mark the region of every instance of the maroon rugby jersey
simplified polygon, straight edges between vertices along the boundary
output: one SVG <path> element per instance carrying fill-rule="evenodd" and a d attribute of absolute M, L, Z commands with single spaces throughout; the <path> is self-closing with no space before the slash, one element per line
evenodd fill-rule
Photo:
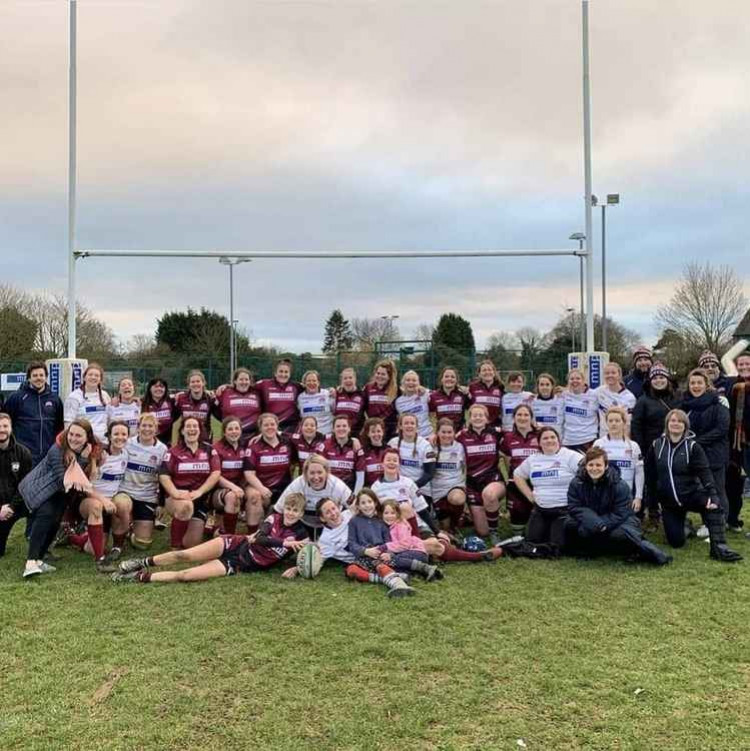
<path fill-rule="evenodd" d="M 175 397 L 175 413 L 176 417 L 184 419 L 190 417 L 198 419 L 201 424 L 201 441 L 211 441 L 211 399 L 205 391 L 202 397 L 197 400 L 193 398 L 189 391 L 179 392 Z"/>
<path fill-rule="evenodd" d="M 364 421 L 366 402 L 366 398 L 361 390 L 356 390 L 348 392 L 341 388 L 338 388 L 335 393 L 334 417 L 345 416 L 348 418 L 351 428 L 351 432 L 356 435 L 361 431 Z"/>
<path fill-rule="evenodd" d="M 538 439 L 538 433 L 532 429 L 525 438 L 515 428 L 511 431 L 505 432 L 502 437 L 499 446 L 499 451 L 510 458 L 510 471 L 511 475 L 520 464 L 529 456 L 540 453 L 540 449 Z"/>
<path fill-rule="evenodd" d="M 470 427 L 460 431 L 455 439 L 464 446 L 466 456 L 467 478 L 478 479 L 488 475 L 495 475 L 498 471 L 498 462 L 499 458 L 498 451 L 499 436 L 493 427 L 488 426 L 479 435 Z"/>
<path fill-rule="evenodd" d="M 283 429 L 295 428 L 299 420 L 299 415 L 297 403 L 297 398 L 304 389 L 300 384 L 290 381 L 283 385 L 274 378 L 260 380 L 255 387 L 261 395 L 263 411 L 276 415 Z"/>
<path fill-rule="evenodd" d="M 194 491 L 201 487 L 211 473 L 221 469 L 221 462 L 218 454 L 209 443 L 201 442 L 195 452 L 191 451 L 184 443 L 180 443 L 170 449 L 165 453 L 159 473 L 161 475 L 168 475 L 177 489 L 183 490 Z"/>
<path fill-rule="evenodd" d="M 488 387 L 480 380 L 474 380 L 468 384 L 469 396 L 468 400 L 469 406 L 476 404 L 486 406 L 488 413 L 488 424 L 493 425 L 500 424 L 501 406 L 504 389 L 500 386 L 493 384 Z"/>
<path fill-rule="evenodd" d="M 304 463 L 311 455 L 316 454 L 322 456 L 324 455 L 325 436 L 318 432 L 309 443 L 301 433 L 294 433 L 288 438 L 295 448 L 297 455 L 297 459 L 301 467 Z"/>
<path fill-rule="evenodd" d="M 142 411 L 153 414 L 156 418 L 158 423 L 158 439 L 167 445 L 170 445 L 172 441 L 172 428 L 175 418 L 175 406 L 171 397 L 165 396 L 160 402 L 148 404 Z"/>
<path fill-rule="evenodd" d="M 342 447 L 333 435 L 325 440 L 323 454 L 328 461 L 331 474 L 342 480 L 350 489 L 354 489 L 356 475 L 357 459 L 358 452 L 354 449 L 353 441 L 350 438 Z"/>
<path fill-rule="evenodd" d="M 214 399 L 213 410 L 216 417 L 220 420 L 230 416 L 238 418 L 241 422 L 243 439 L 251 437 L 258 432 L 257 420 L 262 412 L 262 402 L 261 395 L 258 390 L 252 387 L 245 393 L 240 392 L 232 387 L 228 387 L 222 391 L 221 396 Z"/>
<path fill-rule="evenodd" d="M 387 438 L 395 434 L 397 415 L 395 407 L 395 399 L 390 402 L 385 389 L 378 388 L 374 383 L 368 383 L 363 390 L 365 401 L 365 407 L 368 417 L 378 417 L 384 420 L 386 429 L 385 432 Z"/>
<path fill-rule="evenodd" d="M 269 568 L 287 556 L 291 552 L 289 548 L 284 547 L 283 543 L 287 539 L 303 540 L 310 536 L 301 521 L 296 522 L 293 526 L 288 527 L 283 524 L 283 514 L 274 513 L 264 520 L 257 533 L 254 542 L 248 545 L 246 551 L 241 550 L 239 559 L 242 563 L 243 554 L 248 555 L 258 567 Z"/>
<path fill-rule="evenodd" d="M 245 455 L 244 470 L 255 471 L 258 478 L 265 487 L 271 490 L 284 487 L 291 482 L 291 472 L 293 464 L 297 461 L 296 451 L 293 445 L 288 439 L 281 437 L 276 447 L 271 446 L 262 436 L 259 441 L 248 446 Z"/>
<path fill-rule="evenodd" d="M 431 390 L 429 401 L 429 409 L 430 413 L 434 414 L 437 420 L 444 418 L 448 418 L 452 420 L 456 431 L 460 430 L 464 423 L 464 413 L 467 407 L 468 399 L 462 392 L 455 390 L 448 394 L 442 389 Z"/>
<path fill-rule="evenodd" d="M 369 449 L 361 449 L 358 455 L 356 465 L 356 472 L 360 471 L 364 472 L 364 486 L 371 487 L 373 483 L 382 478 L 383 472 L 382 461 L 383 455 L 388 446 L 374 447 L 374 446 Z"/>
<path fill-rule="evenodd" d="M 241 483 L 243 479 L 245 450 L 240 444 L 235 450 L 228 441 L 222 439 L 213 444 L 213 448 L 218 454 L 220 459 L 221 475 L 225 479 L 237 484 Z"/>

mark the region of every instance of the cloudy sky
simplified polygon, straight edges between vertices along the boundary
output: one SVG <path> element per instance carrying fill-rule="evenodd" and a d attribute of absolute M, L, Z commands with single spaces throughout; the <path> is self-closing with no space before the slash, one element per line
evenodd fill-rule
<path fill-rule="evenodd" d="M 568 246 L 570 233 L 584 229 L 579 0 L 312 0 L 211 0 L 78 0 L 79 182 L 78 246 L 82 248 L 285 250 L 540 248 Z M 750 23 L 745 0 L 708 3 L 671 0 L 591 0 L 594 194 L 621 193 L 622 204 L 608 213 L 609 313 L 653 343 L 655 305 L 667 299 L 684 262 L 707 259 L 737 268 L 750 292 L 750 158 Z M 254 339 L 294 350 L 320 351 L 323 322 L 335 306 L 351 317 L 398 315 L 402 335 L 450 310 L 471 319 L 480 344 L 493 332 L 530 325 L 547 329 L 578 296 L 577 260 L 520 259 L 256 261 L 236 269 L 237 317 Z M 67 3 L 62 0 L 4 0 L 0 5 L 0 68 L 4 104 L 0 127 L 0 244 L 4 279 L 22 288 L 66 288 L 67 86 Z M 150 331 L 164 310 L 204 306 L 228 312 L 227 270 L 214 260 L 87 260 L 78 263 L 80 296 L 123 338 Z M 594 225 L 599 254 L 599 212 Z"/>

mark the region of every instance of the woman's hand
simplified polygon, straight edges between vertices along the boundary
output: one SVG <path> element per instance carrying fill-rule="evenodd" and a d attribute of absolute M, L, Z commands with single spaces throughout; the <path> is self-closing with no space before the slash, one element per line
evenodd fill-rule
<path fill-rule="evenodd" d="M 286 579 L 294 579 L 300 573 L 296 567 L 290 567 L 283 572 L 281 576 Z"/>
<path fill-rule="evenodd" d="M 631 505 L 633 511 L 637 513 L 641 510 L 642 504 L 642 499 L 640 498 L 634 498 Z"/>
<path fill-rule="evenodd" d="M 0 509 L 0 521 L 5 521 L 11 518 L 14 514 L 13 508 L 8 504 L 4 504 Z"/>
<path fill-rule="evenodd" d="M 389 563 L 391 560 L 392 562 L 393 555 L 389 552 L 382 552 L 379 559 L 385 563 Z"/>
<path fill-rule="evenodd" d="M 272 497 L 273 493 L 272 491 L 264 486 L 263 486 L 261 490 L 260 491 L 261 496 L 263 500 L 270 501 Z"/>
<path fill-rule="evenodd" d="M 370 558 L 377 559 L 380 557 L 381 553 L 379 549 L 374 547 L 364 549 L 364 555 Z"/>
<path fill-rule="evenodd" d="M 283 547 L 295 551 L 297 551 L 306 545 L 308 541 L 301 540 L 297 540 L 290 538 L 286 538 L 283 543 Z"/>
<path fill-rule="evenodd" d="M 109 499 L 102 499 L 102 505 L 103 511 L 108 514 L 114 514 L 117 512 L 117 508 L 115 504 Z"/>

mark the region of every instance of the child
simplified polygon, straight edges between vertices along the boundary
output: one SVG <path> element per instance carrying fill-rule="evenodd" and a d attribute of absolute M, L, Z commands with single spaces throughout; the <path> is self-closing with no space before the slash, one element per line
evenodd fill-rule
<path fill-rule="evenodd" d="M 402 514 L 402 506 L 396 500 L 386 500 L 382 505 L 382 520 L 388 528 L 389 541 L 383 543 L 378 546 L 381 560 L 392 564 L 396 570 L 415 571 L 421 575 L 428 581 L 443 579 L 443 574 L 437 567 L 429 565 L 429 559 L 423 540 L 412 533 L 411 525 L 407 522 Z"/>

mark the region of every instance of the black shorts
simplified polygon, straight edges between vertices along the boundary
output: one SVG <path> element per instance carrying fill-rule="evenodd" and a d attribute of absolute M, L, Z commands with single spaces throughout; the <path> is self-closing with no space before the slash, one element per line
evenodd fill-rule
<path fill-rule="evenodd" d="M 249 543 L 245 535 L 221 535 L 224 545 L 224 551 L 218 560 L 222 563 L 226 570 L 226 575 L 229 576 L 239 573 L 248 573 L 265 570 L 258 566 L 249 554 Z"/>
<path fill-rule="evenodd" d="M 482 493 L 485 487 L 491 483 L 500 481 L 500 476 L 498 472 L 494 472 L 477 478 L 467 477 L 466 491 L 467 501 L 470 506 L 483 506 Z"/>
<path fill-rule="evenodd" d="M 191 519 L 196 519 L 204 522 L 207 520 L 208 514 L 211 508 L 211 492 L 208 492 L 193 501 L 193 513 Z"/>
<path fill-rule="evenodd" d="M 132 502 L 132 517 L 133 521 L 155 522 L 156 512 L 158 506 L 158 502 L 146 502 L 133 499 Z"/>

